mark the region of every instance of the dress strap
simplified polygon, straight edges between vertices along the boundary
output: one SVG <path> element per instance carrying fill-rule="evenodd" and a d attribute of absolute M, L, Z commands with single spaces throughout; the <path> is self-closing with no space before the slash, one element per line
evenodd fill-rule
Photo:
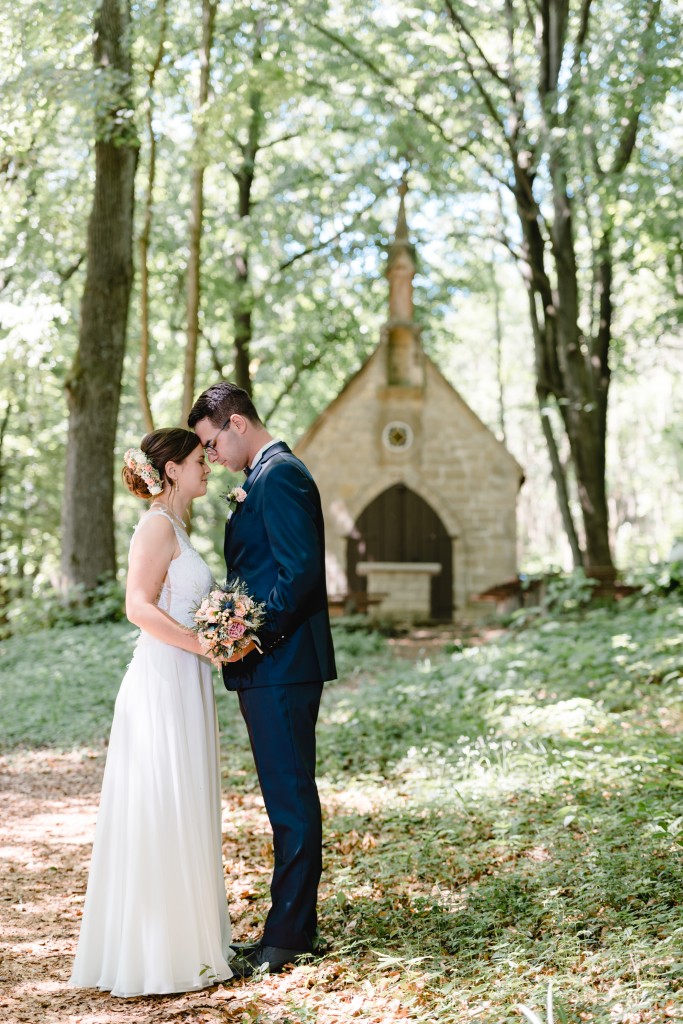
<path fill-rule="evenodd" d="M 142 514 L 132 533 L 129 545 L 129 559 L 134 544 L 137 537 L 139 528 L 144 521 L 153 516 L 162 516 L 168 520 L 173 527 L 175 536 L 181 553 L 192 547 L 188 536 L 183 525 L 181 525 L 179 521 L 175 521 L 173 515 L 165 508 L 159 506 L 151 507 Z"/>
<path fill-rule="evenodd" d="M 181 547 L 186 545 L 189 541 L 184 523 L 169 510 L 158 505 L 156 506 L 152 505 L 142 518 L 152 515 L 160 515 L 166 518 L 171 524 L 181 544 Z"/>

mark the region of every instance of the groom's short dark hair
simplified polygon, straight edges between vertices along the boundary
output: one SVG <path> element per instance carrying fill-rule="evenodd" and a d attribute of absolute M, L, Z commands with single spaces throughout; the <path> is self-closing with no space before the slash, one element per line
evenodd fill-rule
<path fill-rule="evenodd" d="M 261 421 L 254 405 L 248 393 L 231 382 L 221 381 L 210 387 L 201 394 L 194 404 L 188 417 L 188 426 L 192 429 L 201 419 L 208 418 L 217 426 L 234 414 L 238 414 L 256 425 L 262 425 Z"/>

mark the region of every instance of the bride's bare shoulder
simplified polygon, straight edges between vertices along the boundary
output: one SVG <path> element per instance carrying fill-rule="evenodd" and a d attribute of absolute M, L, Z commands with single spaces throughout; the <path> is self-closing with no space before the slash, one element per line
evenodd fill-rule
<path fill-rule="evenodd" d="M 175 543 L 175 532 L 172 522 L 164 513 L 151 509 L 144 512 L 138 522 L 131 539 L 131 544 L 141 542 L 146 546 L 150 544 L 157 544 L 173 540 Z"/>

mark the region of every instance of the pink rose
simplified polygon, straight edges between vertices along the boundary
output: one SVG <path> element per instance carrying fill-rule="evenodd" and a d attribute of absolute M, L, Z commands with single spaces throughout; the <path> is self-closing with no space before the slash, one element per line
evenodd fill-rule
<path fill-rule="evenodd" d="M 233 621 L 229 624 L 228 631 L 228 635 L 230 639 L 239 639 L 245 634 L 246 628 L 243 622 Z"/>

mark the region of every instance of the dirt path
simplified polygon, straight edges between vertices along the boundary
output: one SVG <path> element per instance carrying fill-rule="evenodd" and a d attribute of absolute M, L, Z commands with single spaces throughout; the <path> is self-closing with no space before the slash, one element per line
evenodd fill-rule
<path fill-rule="evenodd" d="M 26 751 L 0 759 L 0 790 L 3 810 L 0 837 L 2 927 L 0 973 L 0 1020 L 18 1024 L 101 1024 L 166 1021 L 238 1024 L 296 1024 L 306 1022 L 342 1024 L 364 1008 L 363 1021 L 388 1022 L 405 1016 L 395 1000 L 378 992 L 371 1008 L 350 980 L 340 978 L 340 966 L 329 959 L 315 967 L 299 967 L 289 973 L 256 981 L 237 982 L 186 995 L 121 1000 L 96 991 L 70 989 L 67 984 L 78 935 L 104 760 L 103 752 L 87 751 L 59 754 L 49 751 Z M 237 797 L 233 805 L 225 805 L 224 856 L 229 901 L 237 940 L 257 934 L 256 908 L 266 901 L 254 899 L 256 888 L 262 893 L 271 869 L 266 865 L 269 840 L 267 822 L 257 794 Z M 250 849 L 244 850 L 245 831 Z"/>

